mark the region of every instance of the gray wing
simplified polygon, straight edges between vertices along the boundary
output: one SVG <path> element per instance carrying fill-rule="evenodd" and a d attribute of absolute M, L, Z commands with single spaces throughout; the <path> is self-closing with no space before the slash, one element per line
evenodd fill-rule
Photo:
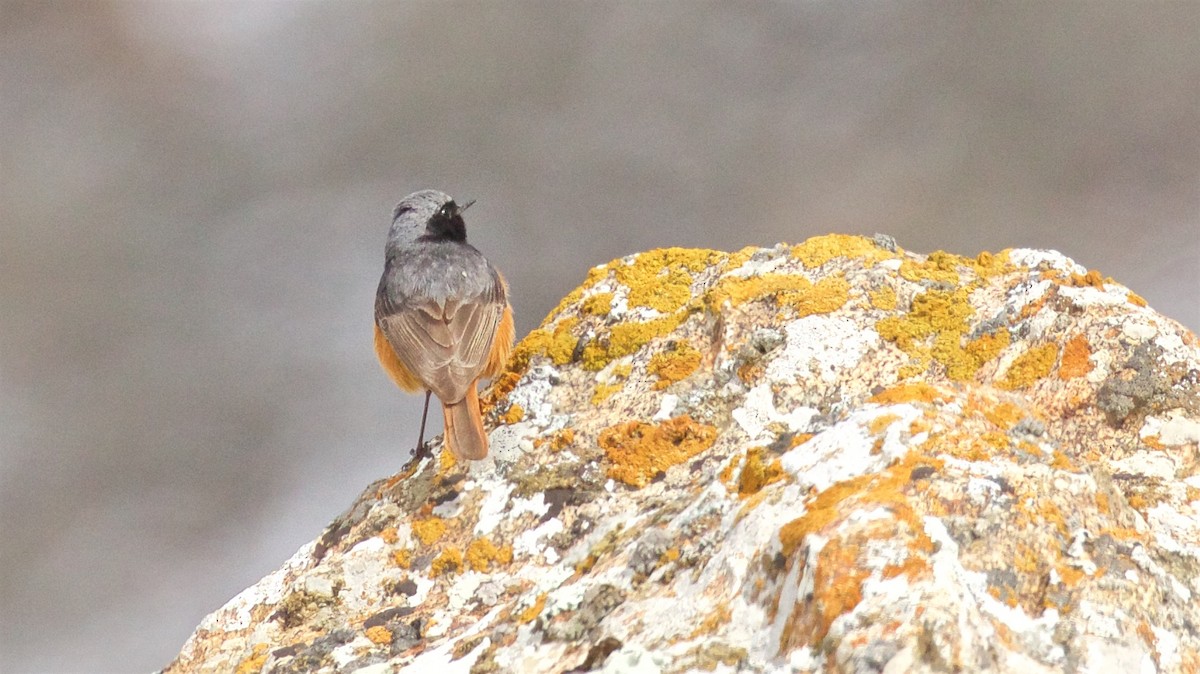
<path fill-rule="evenodd" d="M 503 285 L 492 269 L 490 282 L 481 292 L 465 298 L 447 298 L 440 303 L 432 298 L 407 298 L 401 303 L 392 302 L 382 287 L 376 305 L 376 321 L 401 362 L 444 402 L 459 401 L 466 393 L 467 387 L 478 378 L 488 359 L 497 328 L 502 318 L 506 302 Z"/>

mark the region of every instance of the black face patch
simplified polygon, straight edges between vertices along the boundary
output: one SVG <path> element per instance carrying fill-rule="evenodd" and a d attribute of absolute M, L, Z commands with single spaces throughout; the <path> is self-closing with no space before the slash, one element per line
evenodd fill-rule
<path fill-rule="evenodd" d="M 460 208 L 452 199 L 443 205 L 429 220 L 426 229 L 426 238 L 438 240 L 466 241 L 465 225 Z"/>

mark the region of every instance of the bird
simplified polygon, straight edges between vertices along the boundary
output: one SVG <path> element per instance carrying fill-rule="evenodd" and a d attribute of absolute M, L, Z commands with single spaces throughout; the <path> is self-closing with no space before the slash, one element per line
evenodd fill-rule
<path fill-rule="evenodd" d="M 488 455 L 488 438 L 483 426 L 478 390 L 479 379 L 496 377 L 503 369 L 513 346 L 514 326 L 507 284 L 500 272 L 467 240 L 463 213 L 474 201 L 459 205 L 444 192 L 427 189 L 405 196 L 394 209 L 385 247 L 385 264 L 375 298 L 374 348 L 384 371 L 400 389 L 410 392 L 425 391 L 425 403 L 415 457 L 424 454 L 424 429 L 431 394 L 436 394 L 443 407 L 445 445 L 457 460 L 482 460 Z"/>

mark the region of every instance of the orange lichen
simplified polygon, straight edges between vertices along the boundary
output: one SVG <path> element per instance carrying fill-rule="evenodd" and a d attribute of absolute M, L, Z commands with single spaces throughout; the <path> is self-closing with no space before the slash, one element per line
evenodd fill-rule
<path fill-rule="evenodd" d="M 891 578 L 903 575 L 913 578 L 929 573 L 928 559 L 935 546 L 924 532 L 920 518 L 902 502 L 893 502 L 886 505 L 894 517 L 887 519 L 876 519 L 865 525 L 848 520 L 845 527 L 839 526 L 816 553 L 814 562 L 805 571 L 811 570 L 812 584 L 804 599 L 792 606 L 781 637 L 780 650 L 787 651 L 802 646 L 812 646 L 821 643 L 835 620 L 849 612 L 860 602 L 863 582 L 873 573 L 862 559 L 871 542 L 882 540 L 903 540 L 908 555 L 903 563 L 885 565 L 881 572 L 884 577 Z M 791 560 L 791 564 L 799 564 L 801 560 Z"/>
<path fill-rule="evenodd" d="M 750 384 L 756 383 L 761 376 L 765 373 L 765 369 L 761 361 L 754 360 L 743 363 L 739 366 L 736 371 L 739 378 L 744 382 Z"/>
<path fill-rule="evenodd" d="M 392 561 L 398 566 L 406 569 L 411 568 L 412 562 L 412 550 L 406 549 L 401 549 L 393 552 L 392 555 Z"/>
<path fill-rule="evenodd" d="M 520 375 L 512 371 L 507 371 L 502 373 L 495 379 L 490 387 L 481 396 L 481 402 L 486 410 L 494 407 L 497 402 L 507 396 L 516 386 L 520 379 Z"/>
<path fill-rule="evenodd" d="M 897 295 L 894 288 L 890 286 L 885 286 L 877 290 L 870 292 L 868 296 L 871 304 L 875 308 L 887 311 L 895 310 L 897 303 Z"/>
<path fill-rule="evenodd" d="M 941 390 L 927 383 L 921 382 L 914 382 L 897 385 L 887 389 L 869 398 L 868 402 L 880 404 L 891 404 L 911 402 L 920 402 L 924 403 L 943 402 L 950 400 L 950 396 Z"/>
<path fill-rule="evenodd" d="M 903 575 L 910 580 L 916 580 L 919 576 L 923 575 L 930 570 L 929 561 L 921 556 L 909 554 L 904 561 L 898 564 L 894 563 L 889 563 L 885 565 L 881 571 L 882 577 L 886 579 L 894 578 Z"/>
<path fill-rule="evenodd" d="M 463 563 L 463 554 L 457 547 L 449 546 L 431 562 L 430 577 L 437 577 L 447 573 L 459 571 L 462 567 Z"/>
<path fill-rule="evenodd" d="M 548 595 L 545 593 L 541 593 L 533 604 L 527 608 L 518 615 L 517 619 L 520 624 L 526 624 L 538 618 L 545 606 Z"/>
<path fill-rule="evenodd" d="M 445 521 L 437 517 L 433 517 L 429 519 L 414 521 L 412 527 L 413 532 L 423 545 L 430 545 L 440 539 L 447 529 Z"/>
<path fill-rule="evenodd" d="M 762 447 L 753 447 L 748 450 L 738 479 L 737 490 L 740 496 L 744 498 L 760 491 L 764 486 L 780 480 L 785 476 L 779 459 L 775 459 L 768 464 L 762 459 L 766 450 Z"/>
<path fill-rule="evenodd" d="M 1145 307 L 1149 305 L 1146 300 L 1137 294 L 1131 291 L 1127 292 L 1127 300 L 1131 303 L 1135 305 L 1141 307 Z"/>
<path fill-rule="evenodd" d="M 254 645 L 250 656 L 240 662 L 235 670 L 235 674 L 256 674 L 261 671 L 269 656 L 269 645 L 265 643 L 260 643 Z"/>
<path fill-rule="evenodd" d="M 623 422 L 602 431 L 598 439 L 599 446 L 604 450 L 609 462 L 608 476 L 640 489 L 659 473 L 698 454 L 711 446 L 717 436 L 717 429 L 712 426 L 695 422 L 690 416 L 684 415 L 655 425 L 636 421 Z"/>
<path fill-rule="evenodd" d="M 801 261 L 805 267 L 810 269 L 818 267 L 837 257 L 860 259 L 864 260 L 865 266 L 870 267 L 879 261 L 898 257 L 898 253 L 892 252 L 880 247 L 871 239 L 860 236 L 836 234 L 813 237 L 792 248 L 791 255 Z"/>
<path fill-rule="evenodd" d="M 779 533 L 784 555 L 790 557 L 808 535 L 822 530 L 842 515 L 849 512 L 854 505 L 868 503 L 886 505 L 897 518 L 909 522 L 914 531 L 924 531 L 908 503 L 903 488 L 910 483 L 913 469 L 926 465 L 940 471 L 943 464 L 941 460 L 918 455 L 911 451 L 904 459 L 881 473 L 869 473 L 833 485 L 818 494 L 812 502 L 806 505 L 805 514 L 783 526 Z"/>
<path fill-rule="evenodd" d="M 514 424 L 522 420 L 525 415 L 525 410 L 519 404 L 511 404 L 507 412 L 501 417 L 502 423 L 509 425 Z"/>
<path fill-rule="evenodd" d="M 979 406 L 979 411 L 986 419 L 994 425 L 1004 430 L 1009 430 L 1026 416 L 1021 408 L 1011 403 L 1004 401 L 992 404 Z"/>
<path fill-rule="evenodd" d="M 504 565 L 511 563 L 513 556 L 513 548 L 509 545 L 497 546 L 487 538 L 479 538 L 471 542 L 466 551 L 465 560 L 468 566 L 475 571 L 482 572 L 486 571 L 491 564 Z"/>
<path fill-rule="evenodd" d="M 379 532 L 380 537 L 386 544 L 393 545 L 397 543 L 399 539 L 396 527 L 388 527 Z"/>
<path fill-rule="evenodd" d="M 829 541 L 818 553 L 813 573 L 812 599 L 805 602 L 798 602 L 791 612 L 781 636 L 780 651 L 785 652 L 800 646 L 818 644 L 826 637 L 833 621 L 859 604 L 862 599 L 862 584 L 872 573 L 861 563 L 860 557 L 864 549 L 835 538 Z"/>
<path fill-rule="evenodd" d="M 1001 388 L 1012 390 L 1027 386 L 1049 375 L 1057 359 L 1058 349 L 1055 343 L 1045 343 L 1031 348 L 1017 358 L 1010 366 L 1003 381 L 998 384 Z"/>
<path fill-rule="evenodd" d="M 390 644 L 393 638 L 393 634 L 389 629 L 382 625 L 375 625 L 365 630 L 366 637 L 373 643 L 377 645 L 386 645 Z"/>
<path fill-rule="evenodd" d="M 1058 376 L 1064 380 L 1087 375 L 1094 367 L 1090 360 L 1091 352 L 1087 337 L 1081 333 L 1068 340 L 1064 346 Z"/>
<path fill-rule="evenodd" d="M 699 623 L 690 636 L 692 639 L 703 636 L 712 634 L 718 630 L 720 626 L 729 623 L 733 613 L 726 603 L 721 602 Z"/>
<path fill-rule="evenodd" d="M 969 341 L 964 348 L 966 352 L 976 364 L 976 369 L 984 363 L 994 358 L 1010 344 L 1011 338 L 1008 328 L 1000 328 L 995 332 L 985 334 L 974 340 Z"/>
<path fill-rule="evenodd" d="M 900 416 L 895 414 L 883 414 L 871 420 L 868 424 L 868 430 L 873 435 L 877 435 L 881 433 L 894 422 L 900 419 Z"/>
<path fill-rule="evenodd" d="M 1072 471 L 1076 470 L 1076 467 L 1069 457 L 1063 452 L 1061 450 L 1055 449 L 1052 454 L 1052 459 L 1050 463 L 1051 467 L 1061 470 Z"/>
<path fill-rule="evenodd" d="M 1103 290 L 1105 281 L 1104 277 L 1096 270 L 1090 270 L 1085 274 L 1071 274 L 1065 284 L 1074 287 L 1091 287 Z"/>
<path fill-rule="evenodd" d="M 553 434 L 549 442 L 551 452 L 557 452 L 568 446 L 572 445 L 575 442 L 576 436 L 574 429 L 564 429 Z"/>
<path fill-rule="evenodd" d="M 670 384 L 683 380 L 692 374 L 699 366 L 701 362 L 701 353 L 685 341 L 676 341 L 670 349 L 654 354 L 647 365 L 647 372 L 658 377 L 659 381 L 655 382 L 654 389 L 659 390 L 667 388 Z"/>

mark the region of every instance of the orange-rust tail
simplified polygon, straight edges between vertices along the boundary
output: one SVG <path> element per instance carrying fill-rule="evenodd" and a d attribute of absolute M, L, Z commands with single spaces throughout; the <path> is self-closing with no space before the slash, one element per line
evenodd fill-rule
<path fill-rule="evenodd" d="M 443 402 L 443 408 L 445 428 L 445 442 L 452 454 L 459 460 L 482 460 L 488 455 L 488 440 L 483 425 L 477 390 L 477 382 L 473 382 L 468 388 L 466 396 L 460 401 L 449 404 Z"/>

